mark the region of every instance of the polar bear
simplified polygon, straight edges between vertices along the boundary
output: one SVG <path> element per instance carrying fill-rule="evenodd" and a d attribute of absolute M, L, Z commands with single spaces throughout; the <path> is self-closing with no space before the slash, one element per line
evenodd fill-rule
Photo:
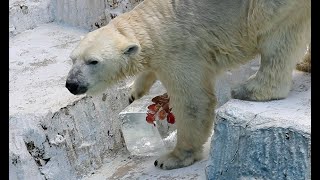
<path fill-rule="evenodd" d="M 245 82 L 232 90 L 232 96 L 239 99 L 255 101 L 265 101 L 285 98 L 290 90 L 292 71 L 299 60 L 303 57 L 306 45 L 311 41 L 311 0 L 249 0 L 243 1 L 223 0 L 146 0 L 132 10 L 115 18 L 105 26 L 89 33 L 84 37 L 70 55 L 73 64 L 66 81 L 66 86 L 70 92 L 76 95 L 83 94 L 96 94 L 101 92 L 111 85 L 124 78 L 137 75 L 131 91 L 130 101 L 140 98 L 147 93 L 154 82 L 160 80 L 170 97 L 170 105 L 175 116 L 177 129 L 177 142 L 173 151 L 161 156 L 153 164 L 162 169 L 173 169 L 188 166 L 200 159 L 203 149 L 203 145 L 211 134 L 215 116 L 214 111 L 216 100 L 214 89 L 215 78 L 224 70 L 236 67 L 249 61 L 259 54 L 261 58 L 261 64 L 259 70 Z"/>

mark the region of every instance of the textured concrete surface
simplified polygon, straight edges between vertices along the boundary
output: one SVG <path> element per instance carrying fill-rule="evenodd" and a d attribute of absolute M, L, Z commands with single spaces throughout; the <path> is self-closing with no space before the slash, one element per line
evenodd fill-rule
<path fill-rule="evenodd" d="M 183 180 L 181 179 L 190 180 L 205 180 L 205 169 L 207 158 L 197 162 L 191 166 L 183 168 L 171 170 L 163 170 L 156 168 L 153 164 L 157 157 L 151 156 L 134 156 L 130 155 L 126 152 L 120 152 L 110 161 L 105 163 L 103 167 L 89 175 L 82 180 L 106 180 L 104 179 L 113 180 L 130 180 L 134 179 L 145 180 Z M 205 149 L 209 149 L 209 144 L 207 144 Z"/>
<path fill-rule="evenodd" d="M 71 66 L 71 61 L 68 57 L 71 51 L 79 40 L 81 36 L 88 31 L 52 23 L 42 25 L 32 30 L 28 30 L 10 38 L 9 49 L 10 58 L 9 63 L 9 156 L 10 178 L 15 179 L 76 179 L 100 167 L 108 156 L 118 149 L 124 146 L 117 114 L 128 105 L 128 93 L 130 80 L 121 82 L 116 86 L 112 87 L 99 96 L 92 98 L 84 96 L 73 96 L 64 86 L 66 76 Z"/>
<path fill-rule="evenodd" d="M 287 99 L 265 102 L 255 102 L 232 100 L 228 102 L 218 109 L 217 114 L 217 119 L 214 132 L 211 143 L 210 155 L 206 169 L 206 174 L 209 179 L 273 179 L 311 179 L 311 84 L 310 73 L 295 72 L 293 88 Z"/>
<path fill-rule="evenodd" d="M 72 62 L 69 58 L 69 54 L 79 40 L 81 35 L 84 35 L 87 31 L 57 24 L 46 24 L 32 30 L 28 30 L 10 39 L 9 46 L 9 110 L 10 114 L 17 113 L 30 112 L 45 113 L 48 111 L 56 111 L 62 107 L 66 106 L 70 102 L 75 100 L 76 96 L 74 96 L 64 87 L 66 74 L 71 66 Z"/>

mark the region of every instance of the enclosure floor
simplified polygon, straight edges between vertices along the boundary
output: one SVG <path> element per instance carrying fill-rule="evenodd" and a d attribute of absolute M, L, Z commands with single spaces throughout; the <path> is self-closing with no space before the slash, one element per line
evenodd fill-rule
<path fill-rule="evenodd" d="M 151 156 L 148 157 L 144 156 L 133 156 L 128 152 L 124 149 L 120 151 L 100 168 L 94 172 L 84 177 L 82 180 L 115 180 L 124 179 L 129 180 L 133 179 L 146 180 L 154 180 L 152 179 L 161 180 L 179 180 L 183 179 L 188 180 L 206 180 L 205 170 L 208 158 L 209 150 L 210 143 L 208 141 L 204 146 L 204 155 L 203 159 L 194 163 L 193 165 L 183 168 L 171 170 L 163 170 L 156 167 L 153 164 L 157 157 Z"/>

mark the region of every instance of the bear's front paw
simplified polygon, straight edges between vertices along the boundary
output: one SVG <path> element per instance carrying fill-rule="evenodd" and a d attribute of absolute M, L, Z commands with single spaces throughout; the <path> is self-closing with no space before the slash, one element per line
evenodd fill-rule
<path fill-rule="evenodd" d="M 183 157 L 179 157 L 172 152 L 168 154 L 163 156 L 162 156 L 155 161 L 154 164 L 156 167 L 167 170 L 180 168 L 188 166 L 194 163 L 195 161 L 194 155 L 191 153 L 185 153 L 181 154 L 182 156 Z"/>

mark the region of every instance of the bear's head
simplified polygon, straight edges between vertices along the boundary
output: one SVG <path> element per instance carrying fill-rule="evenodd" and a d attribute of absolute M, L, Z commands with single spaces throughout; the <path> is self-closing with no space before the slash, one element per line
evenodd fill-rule
<path fill-rule="evenodd" d="M 71 70 L 69 71 L 65 86 L 72 94 L 77 95 L 83 94 L 85 93 L 90 95 L 103 92 L 108 86 L 127 76 L 130 76 L 136 74 L 139 64 L 138 60 L 141 47 L 140 46 L 138 41 L 129 38 L 110 25 L 91 32 L 86 35 L 72 52 L 70 56 L 73 63 Z"/>

